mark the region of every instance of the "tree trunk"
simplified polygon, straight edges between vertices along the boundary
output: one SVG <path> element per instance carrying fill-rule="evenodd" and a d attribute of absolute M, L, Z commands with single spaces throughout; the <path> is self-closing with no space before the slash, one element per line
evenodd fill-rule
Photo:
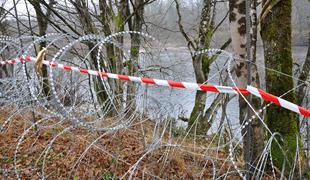
<path fill-rule="evenodd" d="M 300 104 L 300 106 L 303 102 L 303 100 L 306 95 L 307 89 L 307 84 L 303 82 L 306 81 L 309 83 L 308 77 L 310 76 L 309 74 L 310 72 L 310 34 L 309 32 L 308 46 L 307 55 L 304 63 L 303 64 L 302 69 L 301 67 L 301 72 L 299 76 L 299 80 L 297 84 L 298 88 L 297 90 L 298 98 L 298 104 Z"/>
<path fill-rule="evenodd" d="M 216 1 L 206 0 L 203 1 L 203 5 L 200 22 L 199 29 L 198 41 L 192 40 L 185 30 L 182 24 L 182 17 L 180 11 L 180 6 L 178 0 L 174 0 L 176 4 L 176 8 L 178 17 L 178 25 L 181 33 L 186 40 L 188 44 L 188 48 L 191 53 L 196 81 L 198 83 L 204 83 L 207 81 L 211 63 L 216 59 L 203 54 L 201 55 L 196 55 L 192 51 L 196 52 L 201 50 L 210 48 L 210 44 L 215 30 L 214 22 L 216 11 Z M 195 103 L 188 122 L 188 130 L 199 135 L 206 135 L 211 126 L 215 116 L 212 116 L 212 112 L 218 108 L 216 104 L 222 96 L 221 95 L 217 96 L 211 105 L 208 110 L 205 111 L 206 107 L 206 92 L 197 91 L 195 97 Z M 230 39 L 222 46 L 223 50 L 230 42 Z"/>
<path fill-rule="evenodd" d="M 5 78 L 11 77 L 13 74 L 14 66 L 9 64 L 5 64 L 7 65 L 0 65 L 0 79 Z M 6 57 L 10 57 L 5 55 L 5 54 L 5 50 L 0 56 L 0 58 L 1 60 L 6 59 L 8 58 Z M 3 84 L 1 83 L 0 83 L 1 86 Z"/>
<path fill-rule="evenodd" d="M 87 34 L 91 33 L 93 34 L 97 33 L 97 29 L 93 23 L 90 13 L 88 10 L 87 2 L 84 0 L 75 0 L 77 1 L 72 1 L 70 2 L 74 5 L 79 17 L 84 33 Z M 100 77 L 93 77 L 93 80 L 96 94 L 97 100 L 99 104 L 102 104 L 107 100 L 108 96 L 104 85 Z M 98 49 L 94 49 L 90 54 L 90 63 L 94 68 L 99 70 L 97 64 L 97 59 L 96 61 L 98 51 L 96 50 Z M 114 55 L 114 49 L 112 45 L 108 45 L 107 48 L 107 56 L 111 58 L 111 62 Z M 93 43 L 87 43 L 88 49 L 91 50 L 95 47 Z M 99 65 L 102 67 L 104 67 L 104 63 L 103 63 Z M 109 30 L 107 28 L 105 32 Z M 112 65 L 113 68 L 116 65 Z"/>
<path fill-rule="evenodd" d="M 191 131 L 199 135 L 205 135 L 208 130 L 208 124 L 207 119 L 209 118 L 205 116 L 206 94 L 205 92 L 197 91 L 195 98 L 195 103 L 188 122 L 188 128 L 191 128 Z M 213 25 L 211 20 L 211 16 L 212 2 L 208 0 L 204 0 L 203 4 L 203 8 L 201 13 L 201 17 L 199 29 L 199 41 L 198 48 L 199 50 L 206 49 L 210 48 L 210 44 L 212 39 Z M 198 55 L 192 57 L 193 61 L 193 65 L 197 83 L 204 83 L 208 78 L 209 71 L 209 67 L 211 63 L 211 58 L 206 55 Z"/>
<path fill-rule="evenodd" d="M 291 0 L 282 0 L 275 4 L 268 3 L 264 0 L 263 3 L 263 10 L 267 7 L 271 7 L 271 10 L 266 10 L 269 12 L 262 11 L 261 28 L 261 34 L 263 42 L 264 54 L 266 67 L 271 68 L 276 71 L 266 71 L 266 87 L 268 92 L 275 95 L 281 95 L 289 91 L 294 88 L 293 79 L 275 72 L 278 71 L 292 76 L 292 71 L 293 63 L 291 47 L 291 27 L 292 29 L 291 20 L 291 12 L 292 4 Z M 301 148 L 301 144 L 298 126 L 298 119 L 295 113 L 274 105 L 269 107 L 267 110 L 267 118 L 266 122 L 269 128 L 273 133 L 278 132 L 282 138 L 276 138 L 284 150 L 284 153 L 279 147 L 276 142 L 273 143 L 271 151 L 273 162 L 276 167 L 281 170 L 285 162 L 285 175 L 288 175 L 292 171 L 297 145 L 298 142 L 300 150 Z M 293 91 L 285 95 L 285 99 L 296 104 L 296 93 Z M 295 173 L 298 168 L 304 169 L 302 150 L 299 151 L 302 164 L 301 167 L 299 167 L 297 162 Z M 296 138 L 300 140 L 297 142 Z"/>
<path fill-rule="evenodd" d="M 99 0 L 100 18 L 102 26 L 103 24 L 102 32 L 103 30 L 105 36 L 108 36 L 112 34 L 112 30 L 110 26 L 111 22 L 110 24 L 111 19 L 113 19 L 114 14 L 113 10 L 109 6 L 105 0 Z M 106 51 L 106 58 L 109 64 L 109 67 L 113 68 L 109 70 L 112 71 L 110 72 L 116 73 L 116 59 L 114 46 L 111 44 L 107 44 L 105 45 Z M 104 90 L 103 92 L 104 87 L 102 83 L 101 82 L 101 78 L 97 78 L 98 80 L 96 87 L 98 89 L 97 92 L 99 92 L 99 101 L 101 98 L 101 102 L 104 102 L 108 96 Z M 108 81 L 110 86 L 112 86 L 112 89 L 115 89 L 114 84 L 115 86 L 115 80 L 113 80 L 109 79 Z M 103 67 L 106 69 L 108 69 L 108 67 L 105 67 L 103 63 L 102 66 Z"/>
<path fill-rule="evenodd" d="M 242 88 L 246 88 L 248 81 L 248 67 L 250 64 L 246 60 L 247 56 L 247 51 L 246 47 L 247 43 L 246 32 L 246 0 L 230 0 L 229 2 L 230 14 L 229 18 L 230 22 L 230 29 L 232 41 L 233 48 L 239 57 L 236 61 L 235 71 L 237 76 L 237 86 Z M 242 134 L 245 135 L 243 141 L 244 158 L 247 167 L 255 167 L 255 161 L 260 155 L 264 147 L 263 134 L 264 136 L 262 126 L 259 120 L 255 119 L 247 128 L 242 129 Z M 239 118 L 240 124 L 243 124 L 245 120 L 248 120 L 255 113 L 247 111 L 248 106 L 245 100 L 239 96 Z M 254 86 L 259 87 L 259 81 L 257 69 L 255 65 L 251 65 L 251 85 Z M 256 111 L 261 107 L 261 102 L 259 99 L 252 97 L 252 105 Z M 257 48 L 253 48 L 254 44 L 250 44 L 252 45 L 252 54 L 256 54 L 255 49 Z M 253 172 L 253 168 L 246 168 L 251 172 Z M 254 38 L 257 36 L 253 36 Z M 255 63 L 255 61 L 252 62 Z"/>
<path fill-rule="evenodd" d="M 130 59 L 127 63 L 128 75 L 133 75 L 137 70 L 138 61 L 139 57 L 140 45 L 141 44 L 140 35 L 136 34 L 131 34 L 131 50 Z M 133 14 L 134 12 L 133 18 L 128 19 L 129 28 L 130 30 L 139 32 L 142 31 L 143 20 L 144 12 L 144 8 L 143 4 L 144 0 L 136 0 L 134 1 Z M 136 91 L 136 87 L 134 82 L 128 82 L 127 95 L 127 100 L 132 106 L 133 104 L 133 109 L 135 106 L 135 102 L 130 102 L 134 100 L 134 96 Z M 126 13 L 129 14 L 130 12 Z M 129 8 L 128 11 L 130 11 Z"/>
<path fill-rule="evenodd" d="M 2 5 L 0 8 L 0 20 L 1 18 L 0 25 L 0 31 L 1 35 L 8 35 L 7 28 L 8 30 L 8 25 L 9 25 L 6 19 L 5 9 L 3 8 L 4 4 L 2 4 Z M 9 64 L 5 65 L 0 65 L 0 79 L 12 76 L 14 68 L 14 66 Z M 10 53 L 8 48 L 1 53 L 3 54 L 0 54 L 0 58 L 1 60 L 9 58 L 9 55 Z M 3 47 L 3 46 L 4 45 L 0 46 Z M 0 84 L 1 86 L 1 82 Z"/>
<path fill-rule="evenodd" d="M 50 17 L 51 11 L 49 10 L 48 9 L 45 15 L 41 7 L 40 1 L 34 0 L 28 0 L 33 6 L 35 10 L 36 14 L 37 21 L 39 29 L 39 35 L 42 36 L 46 35 L 46 32 L 48 27 L 48 23 L 47 19 Z M 50 87 L 48 79 L 48 67 L 46 66 L 42 66 L 42 85 L 44 95 L 49 99 L 51 98 L 50 95 Z M 41 50 L 42 48 L 46 47 L 46 42 L 41 42 L 40 45 L 39 49 Z M 50 4 L 52 7 L 55 2 L 52 0 L 50 0 L 49 6 Z"/>

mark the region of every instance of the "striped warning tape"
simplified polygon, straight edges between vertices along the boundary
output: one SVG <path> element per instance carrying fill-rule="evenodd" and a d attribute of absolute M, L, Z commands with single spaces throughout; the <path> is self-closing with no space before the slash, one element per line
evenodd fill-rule
<path fill-rule="evenodd" d="M 310 110 L 308 110 L 302 107 L 292 103 L 279 97 L 275 96 L 260 89 L 250 86 L 248 86 L 247 89 L 251 94 L 256 96 L 260 98 L 266 100 L 264 101 L 272 102 L 277 105 L 289 110 L 290 110 L 299 114 L 301 114 L 307 117 L 310 117 Z"/>
<path fill-rule="evenodd" d="M 239 94 L 240 93 L 246 95 L 250 94 L 249 93 L 246 89 L 234 87 L 222 86 L 213 85 L 207 84 L 203 84 L 187 82 L 180 82 L 168 80 L 152 79 L 151 78 L 139 77 L 123 75 L 97 71 L 71 66 L 61 64 L 50 61 L 43 60 L 43 64 L 47 65 L 53 68 L 57 68 L 72 71 L 79 72 L 85 74 L 89 74 L 91 75 L 105 77 L 115 79 L 130 81 L 139 83 L 152 84 L 156 84 L 154 85 L 173 87 L 178 88 L 182 88 L 194 90 L 206 91 L 221 93 Z M 26 56 L 22 57 L 17 60 L 14 59 L 6 61 L 0 62 L 0 66 L 2 64 L 9 64 L 22 63 L 28 61 L 36 61 L 36 58 L 32 57 L 26 55 Z"/>
<path fill-rule="evenodd" d="M 140 83 L 151 84 L 170 87 L 197 90 L 208 92 L 224 93 L 237 94 L 241 94 L 246 95 L 251 94 L 256 96 L 266 101 L 271 102 L 277 105 L 307 117 L 310 117 L 310 111 L 304 108 L 285 100 L 281 98 L 268 93 L 260 89 L 251 86 L 247 86 L 247 89 L 235 87 L 221 86 L 215 85 L 194 83 L 188 82 L 182 82 L 167 80 L 156 79 L 141 77 L 129 76 L 97 71 L 71 66 L 61 64 L 50 61 L 43 60 L 43 64 L 47 65 L 53 68 L 57 68 L 72 71 L 79 72 L 79 73 L 116 79 L 135 82 Z M 11 64 L 19 63 L 19 62 L 23 63 L 27 61 L 36 61 L 36 58 L 31 57 L 27 55 L 21 58 L 17 59 L 13 59 L 6 61 L 0 61 L 0 65 Z"/>

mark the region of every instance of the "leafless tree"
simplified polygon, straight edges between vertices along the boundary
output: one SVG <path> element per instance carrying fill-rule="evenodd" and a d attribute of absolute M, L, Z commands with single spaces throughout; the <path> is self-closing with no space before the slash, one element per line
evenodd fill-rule
<path fill-rule="evenodd" d="M 0 31 L 1 35 L 9 35 L 8 28 L 7 14 L 8 14 L 5 8 L 4 7 L 7 2 L 8 1 L 3 1 L 0 5 Z M 0 78 L 8 77 L 12 75 L 13 71 L 13 66 L 11 65 L 0 65 Z M 8 53 L 9 53 L 9 49 L 5 49 L 0 55 L 1 60 L 9 58 Z"/>
<path fill-rule="evenodd" d="M 39 36 L 43 36 L 46 35 L 49 22 L 48 19 L 50 18 L 51 14 L 51 9 L 47 9 L 45 13 L 39 0 L 28 0 L 32 5 L 34 8 L 36 13 L 36 17 L 38 25 L 39 31 Z M 43 91 L 45 95 L 49 98 L 50 98 L 50 87 L 47 77 L 48 79 L 48 70 L 46 66 L 43 66 L 42 69 L 42 77 Z M 49 0 L 49 4 L 48 5 L 52 8 L 56 3 L 57 2 L 53 0 Z M 41 42 L 40 45 L 39 49 L 41 50 L 42 48 L 46 47 L 46 42 Z"/>
<path fill-rule="evenodd" d="M 214 33 L 218 27 L 222 24 L 224 20 L 220 21 L 219 24 L 215 24 L 216 9 L 217 1 L 204 0 L 200 16 L 200 19 L 198 31 L 198 35 L 196 39 L 191 38 L 191 37 L 185 29 L 182 20 L 182 16 L 180 8 L 180 4 L 178 0 L 174 0 L 176 7 L 178 18 L 178 23 L 179 29 L 181 33 L 187 42 L 187 46 L 191 54 L 196 80 L 199 83 L 204 83 L 208 80 L 208 76 L 210 69 L 210 64 L 216 59 L 213 57 L 209 57 L 205 54 L 201 54 L 197 55 L 196 52 L 206 49 L 210 48 Z M 205 135 L 210 128 L 215 117 L 212 118 L 212 113 L 216 108 L 216 103 L 218 100 L 223 98 L 223 95 L 218 95 L 213 103 L 210 108 L 209 107 L 205 113 L 206 105 L 206 93 L 198 91 L 195 98 L 195 103 L 189 119 L 188 129 L 195 130 L 197 134 Z M 229 45 L 231 39 L 228 39 L 221 48 L 224 49 Z M 193 126 L 198 127 L 193 129 Z M 224 19 L 227 17 L 225 15 Z"/>

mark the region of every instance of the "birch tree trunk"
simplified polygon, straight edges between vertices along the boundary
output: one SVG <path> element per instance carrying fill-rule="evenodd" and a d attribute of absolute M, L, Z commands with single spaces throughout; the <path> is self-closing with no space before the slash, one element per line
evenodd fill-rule
<path fill-rule="evenodd" d="M 237 54 L 238 58 L 236 61 L 235 71 L 237 76 L 237 86 L 242 88 L 246 88 L 249 74 L 247 69 L 249 64 L 246 60 L 247 51 L 246 46 L 247 42 L 246 33 L 246 0 L 230 0 L 229 3 L 230 13 L 229 17 L 230 23 L 230 30 L 232 41 L 232 45 L 234 50 Z M 263 133 L 262 124 L 256 119 L 249 125 L 250 127 L 242 130 L 242 134 L 245 135 L 243 143 L 244 157 L 245 161 L 250 167 L 255 167 L 255 163 L 254 162 L 257 157 L 259 157 L 264 147 Z M 247 108 L 247 104 L 245 100 L 239 96 L 239 118 L 240 124 L 242 124 L 251 117 L 253 113 L 248 114 Z M 257 69 L 254 63 L 251 66 L 251 85 L 259 88 L 259 81 Z M 256 111 L 261 107 L 261 102 L 259 99 L 252 97 L 252 105 Z M 256 50 L 252 45 L 252 50 Z M 251 54 L 256 54 L 255 51 Z M 250 171 L 254 170 L 251 168 Z"/>

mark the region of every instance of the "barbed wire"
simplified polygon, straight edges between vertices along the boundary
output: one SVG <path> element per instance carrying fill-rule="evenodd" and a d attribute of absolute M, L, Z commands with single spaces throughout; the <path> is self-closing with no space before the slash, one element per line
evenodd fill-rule
<path fill-rule="evenodd" d="M 7 150 L 13 160 L 9 168 L 1 167 L 1 173 L 20 180 L 30 167 L 42 180 L 52 176 L 48 166 L 56 161 L 48 158 L 53 152 L 53 146 L 57 146 L 56 142 L 70 134 L 74 138 L 85 141 L 85 147 L 75 154 L 70 149 L 65 151 L 66 156 L 73 156 L 70 165 L 70 171 L 65 175 L 73 177 L 88 156 L 95 156 L 94 148 L 111 158 L 117 163 L 127 165 L 118 177 L 130 179 L 146 174 L 151 177 L 165 180 L 165 169 L 170 165 L 175 155 L 183 153 L 194 159 L 193 163 L 200 172 L 198 177 L 202 178 L 207 176 L 213 179 L 221 179 L 230 176 L 238 176 L 245 179 L 245 172 L 242 161 L 238 159 L 242 156 L 238 149 L 242 146 L 243 136 L 238 133 L 252 123 L 256 118 L 264 125 L 264 129 L 270 134 L 264 149 L 254 168 L 253 177 L 260 179 L 264 177 L 277 178 L 279 173 L 282 177 L 284 172 L 277 170 L 273 164 L 271 149 L 272 143 L 278 143 L 276 137 L 281 134 L 271 132 L 265 123 L 263 113 L 272 103 L 267 104 L 257 111 L 248 103 L 255 115 L 236 126 L 237 132 L 230 131 L 233 129 L 232 121 L 238 122 L 238 116 L 227 117 L 226 112 L 222 112 L 224 117 L 213 116 L 218 122 L 223 119 L 213 133 L 206 133 L 203 137 L 190 133 L 197 131 L 198 117 L 192 127 L 185 129 L 175 127 L 180 113 L 184 111 L 184 107 L 191 106 L 193 100 L 181 104 L 177 106 L 171 102 L 161 102 L 153 93 L 161 93 L 158 87 L 150 87 L 146 85 L 135 85 L 137 94 L 116 93 L 112 88 L 109 81 L 103 76 L 98 76 L 108 97 L 105 101 L 100 103 L 91 98 L 96 92 L 94 79 L 75 73 L 64 73 L 57 69 L 49 68 L 48 79 L 51 96 L 49 100 L 44 94 L 42 83 L 45 77 L 38 78 L 33 67 L 27 65 L 26 60 L 22 60 L 22 64 L 15 64 L 12 76 L 0 79 L 0 111 L 8 113 L 2 116 L 0 124 L 0 135 L 9 134 L 10 129 L 21 125 L 25 126 L 13 142 L 0 142 L 4 144 L 9 143 L 10 146 L 15 146 L 14 150 Z M 35 57 L 34 47 L 43 42 L 47 43 L 47 52 L 56 52 L 49 63 L 53 66 L 67 61 L 67 57 L 71 57 L 70 63 L 78 67 L 94 67 L 102 73 L 109 64 L 104 49 L 105 45 L 111 45 L 121 51 L 124 63 L 130 60 L 130 50 L 126 49 L 125 44 L 118 43 L 117 38 L 138 34 L 144 41 L 140 44 L 145 52 L 139 52 L 145 66 L 154 64 L 154 56 L 160 61 L 160 53 L 167 53 L 162 44 L 154 38 L 147 34 L 133 31 L 126 31 L 113 34 L 106 37 L 102 35 L 86 35 L 78 38 L 65 34 L 48 34 L 42 37 L 30 36 L 14 37 L 0 36 L 1 47 L 0 54 L 5 54 L 6 49 L 13 50 L 7 55 L 9 60 L 26 56 Z M 217 56 L 216 63 L 221 61 L 222 66 L 205 82 L 201 85 L 205 85 L 212 80 L 220 83 L 224 79 L 224 83 L 237 87 L 232 65 L 237 58 L 228 52 L 216 49 L 208 49 L 195 53 L 199 55 Z M 124 131 L 129 139 L 124 142 L 131 140 L 135 143 L 139 150 L 136 154 L 131 154 L 136 158 L 129 162 L 121 156 L 121 151 L 101 142 L 116 137 L 122 138 Z M 33 155 L 36 160 L 35 164 L 31 165 L 23 162 L 26 146 L 37 153 Z M 93 43 L 92 49 L 80 51 L 80 58 L 71 58 L 76 56 L 73 50 L 86 43 Z M 163 164 L 156 173 L 150 169 L 151 163 L 146 164 L 149 158 Z M 192 91 L 173 90 L 182 94 L 184 99 L 193 99 Z M 38 133 L 52 133 L 47 139 L 37 144 L 39 137 Z M 234 89 L 239 98 L 246 100 L 241 89 Z M 295 160 L 292 167 L 296 167 L 300 157 L 299 151 L 296 151 Z M 95 65 L 89 61 L 91 53 L 95 53 Z M 133 100 L 125 103 L 125 95 L 132 96 Z M 208 101 L 215 98 L 213 94 L 208 93 Z M 228 106 L 223 100 L 218 106 Z M 284 96 L 299 87 L 295 88 L 278 97 Z M 266 166 L 271 166 L 271 173 L 267 172 Z M 24 46 L 20 48 L 19 41 L 24 41 Z M 221 154 L 226 147 L 228 153 L 225 155 Z M 215 108 L 210 114 L 219 114 Z M 198 145 L 199 139 L 206 144 Z M 232 99 L 238 97 L 233 95 L 227 95 Z M 129 84 L 123 84 L 123 88 L 128 88 Z M 291 179 L 295 168 L 290 171 Z M 79 142 L 72 141 L 76 145 L 80 145 Z M 34 142 L 29 147 L 29 140 Z M 201 160 L 202 166 L 196 165 Z M 139 98 L 140 104 L 136 104 Z M 273 69 L 264 68 L 268 71 Z M 205 172 L 211 170 L 210 174 Z M 64 44 L 65 40 L 69 43 Z"/>

